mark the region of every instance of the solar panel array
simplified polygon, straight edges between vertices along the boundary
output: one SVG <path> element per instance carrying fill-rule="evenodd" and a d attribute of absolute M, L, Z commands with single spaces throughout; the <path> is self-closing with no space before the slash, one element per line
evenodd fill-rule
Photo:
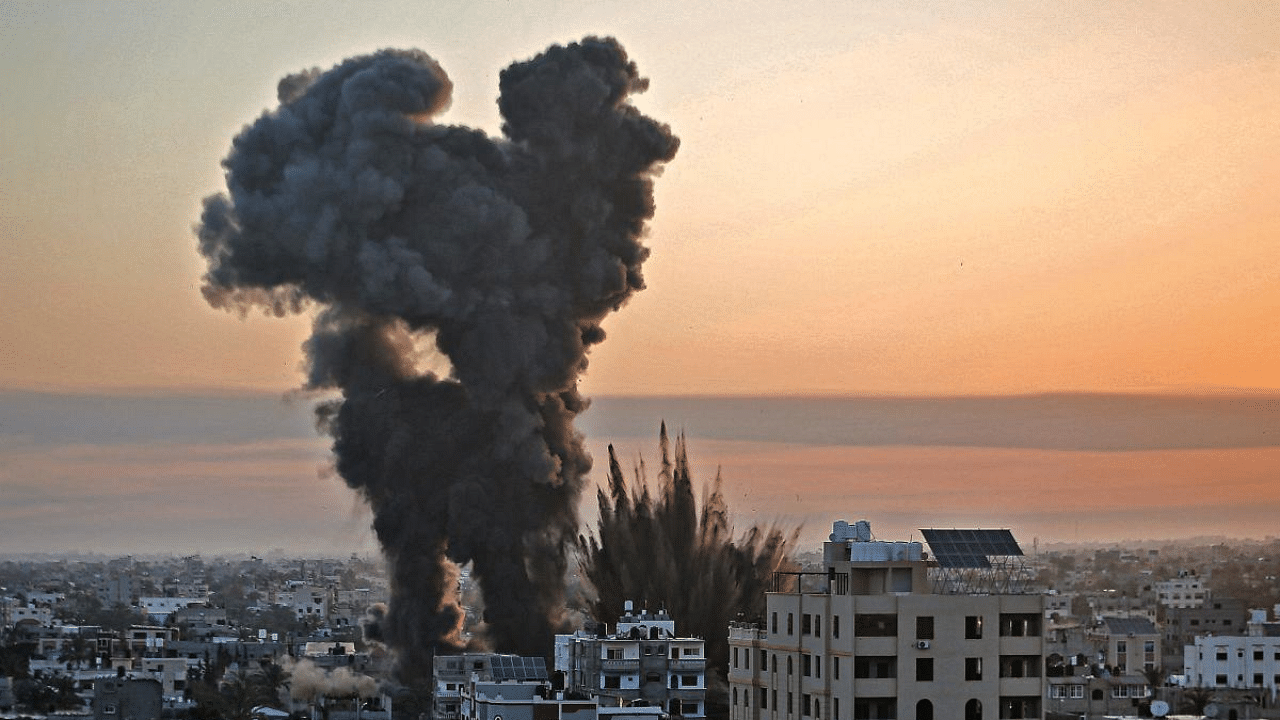
<path fill-rule="evenodd" d="M 490 658 L 490 673 L 494 680 L 547 680 L 548 676 L 545 659 L 540 657 L 524 657 L 512 655 L 495 655 Z"/>
<path fill-rule="evenodd" d="M 940 567 L 947 568 L 973 568 L 984 569 L 992 567 L 989 558 L 1000 556 L 1022 556 L 1023 553 L 1009 530 L 960 529 L 922 529 L 922 533 Z"/>

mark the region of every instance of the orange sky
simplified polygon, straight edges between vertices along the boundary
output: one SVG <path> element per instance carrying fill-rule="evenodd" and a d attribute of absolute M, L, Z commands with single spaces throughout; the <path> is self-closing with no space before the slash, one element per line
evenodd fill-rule
<path fill-rule="evenodd" d="M 7 109 L 0 121 L 0 226 L 7 246 L 0 263 L 0 387 L 286 389 L 296 385 L 305 320 L 238 319 L 210 310 L 198 296 L 200 262 L 191 230 L 202 197 L 220 189 L 220 162 L 236 129 L 269 105 L 279 76 L 382 46 L 419 46 L 437 56 L 456 83 L 455 104 L 442 120 L 496 129 L 496 73 L 510 61 L 593 31 L 617 35 L 653 83 L 642 109 L 674 126 L 683 147 L 659 182 L 646 291 L 605 324 L 611 337 L 595 351 L 585 387 L 590 394 L 707 393 L 966 393 L 1228 387 L 1280 388 L 1280 121 L 1280 6 L 1268 3 L 1145 2 L 1077 7 L 1033 2 L 826 4 L 778 12 L 771 3 L 644 4 L 373 3 L 363 19 L 317 5 L 310 14 L 229 1 L 208 7 L 70 3 L 18 5 L 0 43 Z"/>

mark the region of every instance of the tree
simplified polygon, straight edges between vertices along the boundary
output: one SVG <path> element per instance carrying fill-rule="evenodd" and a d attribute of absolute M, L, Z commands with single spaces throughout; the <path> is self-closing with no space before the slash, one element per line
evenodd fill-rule
<path fill-rule="evenodd" d="M 579 537 L 582 572 L 597 594 L 588 611 L 600 622 L 617 618 L 623 611 L 625 601 L 631 600 L 651 609 L 666 609 L 675 621 L 679 634 L 704 638 L 706 645 L 709 702 L 727 702 L 728 624 L 735 620 L 760 621 L 765 614 L 765 593 L 776 571 L 799 569 L 789 555 L 800 529 L 785 530 L 776 525 L 765 528 L 754 526 L 735 540 L 719 472 L 709 488 L 703 487 L 701 508 L 695 500 L 684 435 L 677 437 L 673 459 L 664 423 L 659 436 L 661 459 L 659 496 L 650 495 L 643 463 L 637 463 L 630 488 L 612 445 L 609 449 L 608 491 L 598 489 L 599 519 L 596 536 Z"/>

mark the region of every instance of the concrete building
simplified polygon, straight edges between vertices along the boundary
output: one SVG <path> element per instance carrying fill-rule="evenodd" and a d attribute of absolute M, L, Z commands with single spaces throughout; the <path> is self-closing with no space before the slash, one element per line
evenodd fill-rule
<path fill-rule="evenodd" d="M 146 613 L 152 621 L 163 622 L 173 613 L 183 608 L 194 606 L 202 606 L 207 604 L 207 597 L 171 597 L 149 596 L 138 598 L 138 609 Z"/>
<path fill-rule="evenodd" d="M 93 706 L 94 720 L 159 720 L 162 712 L 162 690 L 160 681 L 152 679 L 136 679 L 120 676 L 96 680 L 93 684 Z"/>
<path fill-rule="evenodd" d="M 732 720 L 820 720 L 1042 718 L 1046 684 L 1043 669 L 1043 596 L 1030 590 L 1019 547 L 1007 530 L 924 530 L 933 557 L 927 556 L 921 543 L 873 541 L 868 523 L 836 523 L 825 547 L 823 573 L 779 573 L 768 595 L 765 627 L 738 626 L 730 629 L 730 716 Z"/>
<path fill-rule="evenodd" d="M 318 621 L 327 620 L 332 593 L 327 588 L 303 583 L 290 583 L 290 589 L 275 593 L 274 604 L 291 609 L 299 620 L 314 619 Z"/>
<path fill-rule="evenodd" d="M 554 690 L 547 671 L 545 659 L 493 654 L 465 654 L 454 656 L 439 656 L 434 659 L 433 673 L 436 686 L 433 720 L 597 720 L 597 702 Z"/>
<path fill-rule="evenodd" d="M 676 622 L 663 611 L 655 613 L 635 612 L 628 601 L 625 614 L 618 620 L 613 633 L 579 631 L 573 635 L 556 635 L 555 669 L 565 675 L 565 691 L 580 693 L 598 699 L 602 705 L 627 706 L 646 704 L 666 709 L 670 714 L 696 718 L 705 717 L 706 666 L 705 643 L 702 639 L 676 637 Z"/>
<path fill-rule="evenodd" d="M 1162 652 L 1161 666 L 1169 673 L 1181 673 L 1184 663 L 1184 647 L 1194 643 L 1197 636 L 1206 635 L 1237 635 L 1243 632 L 1248 616 L 1244 601 L 1232 598 L 1209 596 L 1202 606 L 1183 608 L 1161 608 Z"/>
<path fill-rule="evenodd" d="M 1161 658 L 1161 633 L 1149 619 L 1134 617 L 1103 617 L 1100 623 L 1092 629 L 1090 634 L 1095 640 L 1102 656 L 1101 664 L 1107 667 L 1113 675 L 1139 674 L 1156 669 Z"/>
<path fill-rule="evenodd" d="M 1204 606 L 1207 596 L 1207 591 L 1204 587 L 1199 577 L 1192 572 L 1181 572 L 1176 578 L 1154 583 L 1158 603 L 1165 608 L 1192 608 Z"/>
<path fill-rule="evenodd" d="M 1184 670 L 1188 685 L 1209 688 L 1226 688 L 1264 690 L 1274 698 L 1280 691 L 1280 637 L 1264 634 L 1260 629 L 1267 624 L 1264 610 L 1255 611 L 1248 627 L 1249 634 L 1232 636 L 1210 635 L 1197 637 L 1184 650 Z"/>

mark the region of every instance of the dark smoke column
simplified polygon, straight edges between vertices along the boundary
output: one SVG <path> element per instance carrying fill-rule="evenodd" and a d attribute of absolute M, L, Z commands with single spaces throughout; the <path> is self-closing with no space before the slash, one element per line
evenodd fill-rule
<path fill-rule="evenodd" d="M 418 51 L 384 51 L 285 78 L 279 85 L 279 105 L 240 132 L 225 163 L 228 192 L 206 198 L 197 236 L 209 266 L 203 292 L 212 306 L 243 311 L 257 305 L 278 316 L 318 305 L 313 332 L 306 345 L 310 389 L 340 389 L 342 399 L 317 408 L 321 425 L 332 437 L 337 471 L 371 504 L 376 532 L 393 572 L 393 598 L 380 631 L 399 652 L 406 676 L 428 673 L 430 652 L 460 649 L 461 613 L 455 602 L 456 564 L 471 561 L 485 601 L 488 641 L 498 651 L 549 654 L 552 633 L 562 625 L 565 550 L 577 533 L 576 502 L 592 462 L 572 421 L 587 405 L 575 388 L 590 346 L 603 340 L 602 319 L 643 286 L 644 222 L 653 216 L 652 179 L 658 165 L 673 158 L 679 143 L 666 126 L 639 113 L 627 99 L 648 86 L 615 39 L 589 38 L 512 65 L 502 73 L 500 99 L 504 138 L 431 120 L 448 105 L 452 84 L 435 60 Z M 453 365 L 447 378 L 418 370 L 416 345 L 432 342 Z"/>

